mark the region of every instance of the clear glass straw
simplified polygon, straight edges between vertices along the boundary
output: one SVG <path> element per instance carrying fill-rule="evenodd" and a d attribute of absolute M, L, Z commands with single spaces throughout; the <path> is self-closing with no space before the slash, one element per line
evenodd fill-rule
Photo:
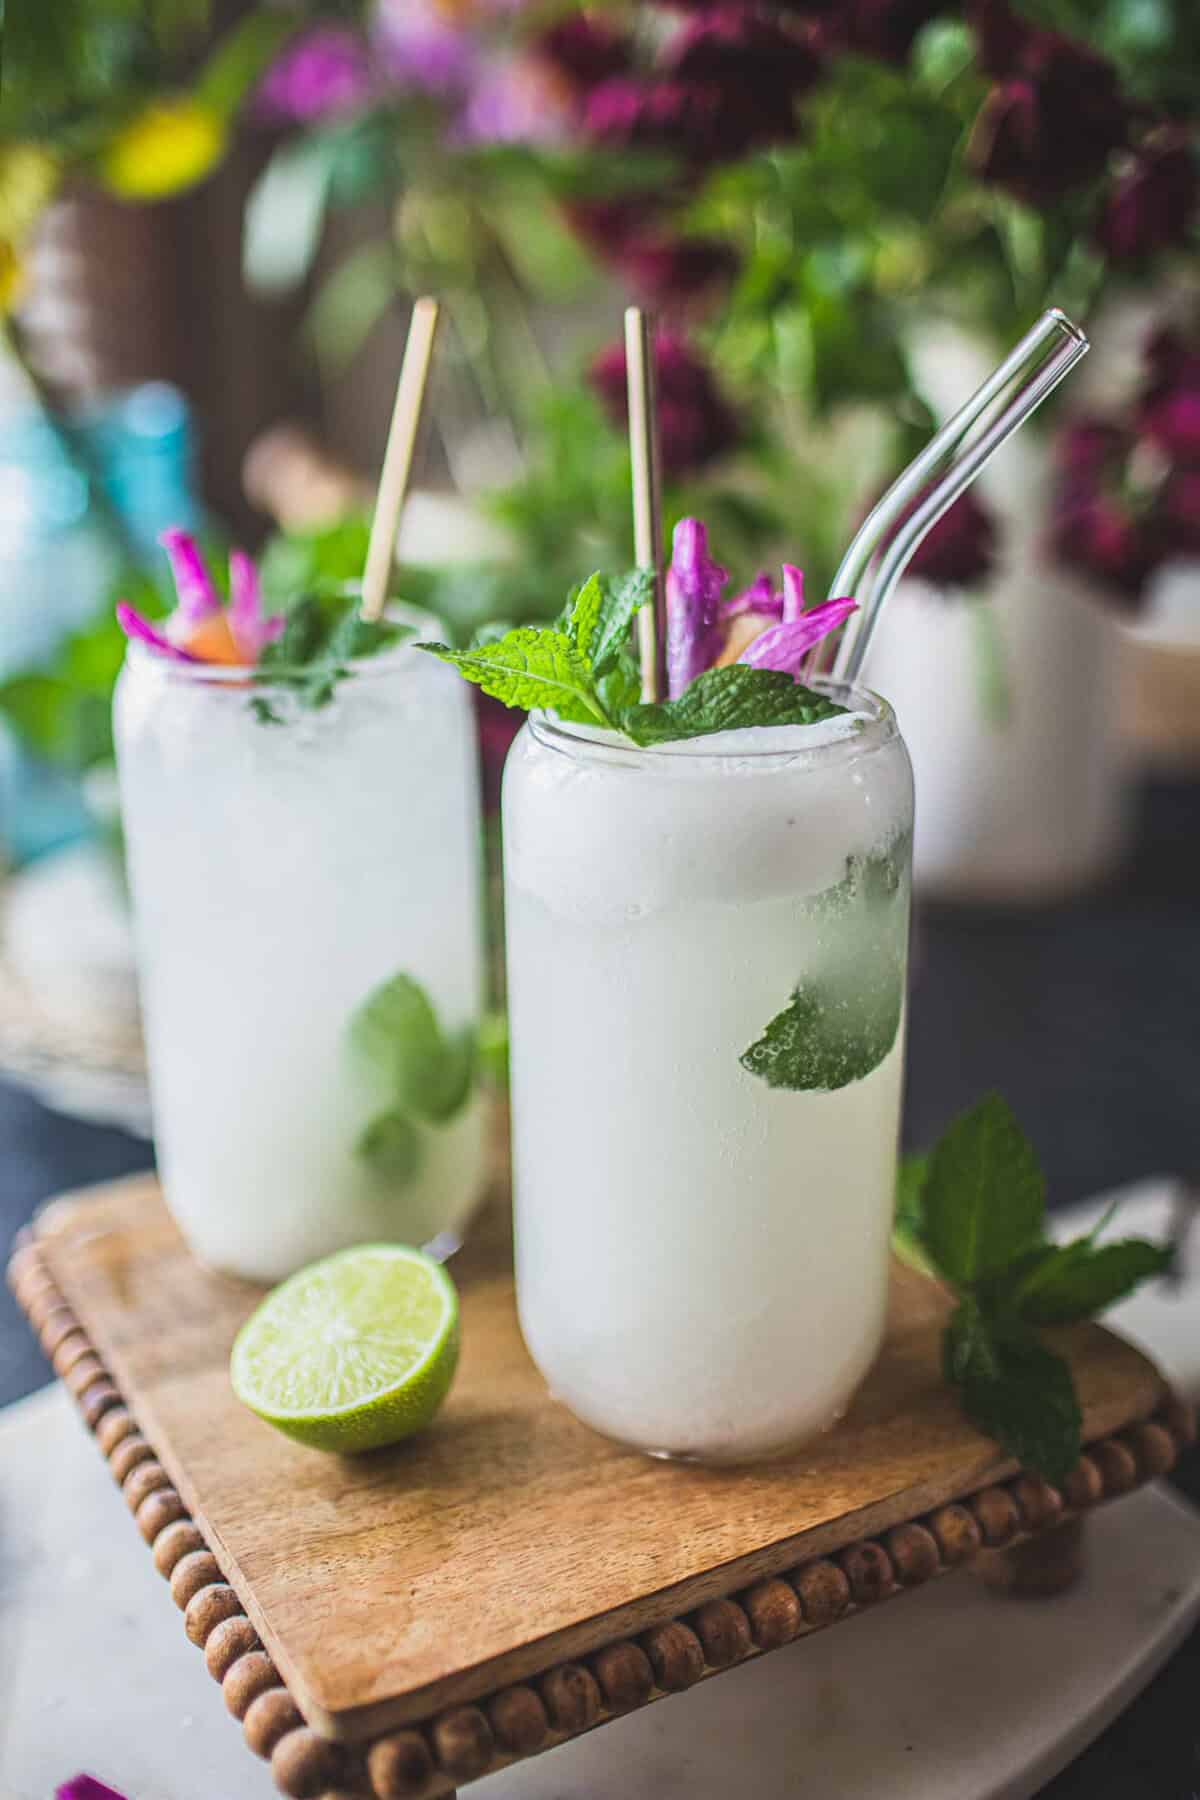
<path fill-rule="evenodd" d="M 853 540 L 834 578 L 830 596 L 856 595 L 860 608 L 844 629 L 833 671 L 838 679 L 853 681 L 859 677 L 880 614 L 922 540 L 1005 442 L 1089 349 L 1087 336 L 1058 309 L 1048 310 L 962 408 L 947 422 L 874 507 Z M 989 412 L 1008 394 L 1007 400 L 987 423 Z M 944 464 L 941 478 L 926 492 L 927 485 Z"/>

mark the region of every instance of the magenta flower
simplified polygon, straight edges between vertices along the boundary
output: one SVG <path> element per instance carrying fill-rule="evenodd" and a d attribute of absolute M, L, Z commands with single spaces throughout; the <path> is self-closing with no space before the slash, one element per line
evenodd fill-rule
<path fill-rule="evenodd" d="M 197 659 L 178 647 L 160 630 L 143 615 L 127 602 L 119 601 L 115 607 L 117 622 L 127 638 L 138 640 L 169 659 L 186 663 L 194 663 Z"/>
<path fill-rule="evenodd" d="M 741 261 L 732 247 L 717 238 L 661 238 L 633 241 L 613 258 L 641 302 L 658 310 L 675 310 L 720 294 L 737 275 Z"/>
<path fill-rule="evenodd" d="M 402 91 L 420 93 L 436 98 L 455 98 L 467 94 L 475 78 L 479 61 L 478 41 L 469 29 L 448 17 L 435 0 L 381 0 L 375 16 L 374 37 L 380 64 L 393 85 Z"/>
<path fill-rule="evenodd" d="M 449 137 L 453 144 L 480 145 L 505 143 L 547 145 L 564 142 L 575 123 L 575 110 L 569 86 L 553 68 L 535 57 L 513 55 L 489 58 L 478 66 L 468 97 Z"/>
<path fill-rule="evenodd" d="M 266 645 L 276 640 L 284 628 L 284 617 L 265 615 L 257 569 L 247 554 L 235 549 L 230 554 L 230 604 L 225 608 L 194 537 L 174 527 L 159 538 L 170 559 L 176 587 L 177 607 L 160 628 L 123 600 L 116 608 L 117 621 L 126 635 L 177 661 L 215 663 L 238 666 L 256 663 Z"/>
<path fill-rule="evenodd" d="M 81 1774 L 56 1788 L 55 1800 L 125 1800 L 125 1796 L 121 1795 L 117 1791 L 86 1774 Z"/>
<path fill-rule="evenodd" d="M 899 65 L 906 62 L 919 31 L 944 8 L 940 0 L 845 0 L 845 4 L 834 4 L 824 8 L 822 39 L 832 48 L 844 48 L 865 56 Z"/>
<path fill-rule="evenodd" d="M 1200 206 L 1200 169 L 1197 164 L 1196 150 L 1185 133 L 1166 133 L 1158 144 L 1143 149 L 1127 172 L 1118 179 L 1107 198 L 1095 227 L 1095 241 L 1113 262 L 1123 263 L 1139 260 L 1184 243 Z"/>
<path fill-rule="evenodd" d="M 1150 376 L 1139 403 L 1138 424 L 1141 431 L 1176 464 L 1200 464 L 1200 356 L 1178 332 L 1165 328 L 1155 333 L 1147 346 L 1146 355 Z"/>
<path fill-rule="evenodd" d="M 1200 468 L 1185 468 L 1172 473 L 1166 481 L 1161 498 L 1161 514 L 1165 547 L 1168 554 L 1192 557 L 1200 555 Z"/>
<path fill-rule="evenodd" d="M 828 600 L 799 615 L 767 628 L 744 650 L 738 660 L 745 665 L 787 673 L 799 678 L 811 650 L 830 633 L 840 627 L 857 608 L 857 602 L 848 596 Z M 799 570 L 791 570 L 793 576 L 799 576 Z M 785 564 L 785 587 L 788 566 Z"/>
<path fill-rule="evenodd" d="M 230 552 L 230 601 L 228 611 L 228 622 L 236 647 L 247 663 L 256 663 L 266 644 L 276 641 L 284 629 L 285 621 L 283 614 L 269 616 L 265 614 L 258 571 L 252 559 L 239 548 Z"/>
<path fill-rule="evenodd" d="M 602 83 L 588 95 L 584 115 L 585 131 L 595 142 L 631 148 L 650 148 L 673 151 L 692 164 L 702 165 L 739 157 L 759 139 L 749 106 L 728 106 L 719 85 L 709 82 L 689 82 L 620 76 Z"/>
<path fill-rule="evenodd" d="M 983 70 L 994 79 L 1004 79 L 1016 71 L 1022 54 L 1035 29 L 1025 20 L 1014 15 L 1009 0 L 975 0 L 969 12 L 978 45 L 979 61 Z"/>
<path fill-rule="evenodd" d="M 198 544 L 192 535 L 177 527 L 164 530 L 158 538 L 169 560 L 176 589 L 177 607 L 175 618 L 182 629 L 192 629 L 221 611 L 221 598 L 208 570 Z"/>
<path fill-rule="evenodd" d="M 1181 463 L 1200 463 L 1200 386 L 1178 388 L 1161 396 L 1145 407 L 1142 417 L 1145 433 L 1175 461 Z"/>
<path fill-rule="evenodd" d="M 970 587 L 985 579 L 995 565 L 997 532 L 995 517 L 975 491 L 969 490 L 960 496 L 924 538 L 908 565 L 908 574 L 939 587 Z"/>
<path fill-rule="evenodd" d="M 706 526 L 696 518 L 684 518 L 675 526 L 672 555 L 666 578 L 668 698 L 677 699 L 697 676 L 712 666 L 721 649 L 724 633 L 721 618 L 721 595 L 729 574 L 709 557 Z"/>
<path fill-rule="evenodd" d="M 287 122 L 308 123 L 349 114 L 362 108 L 371 99 L 372 81 L 366 46 L 351 31 L 332 25 L 320 26 L 288 44 L 267 73 L 258 90 L 258 108 L 267 115 Z"/>
<path fill-rule="evenodd" d="M 1104 58 L 1051 32 L 1033 31 L 1020 43 L 1013 74 L 991 91 L 977 119 L 969 147 L 969 157 L 981 179 L 1005 188 L 1034 207 L 1051 201 L 1101 175 L 1112 152 L 1127 141 L 1131 114 L 1120 90 L 1116 70 Z"/>
<path fill-rule="evenodd" d="M 627 36 L 602 20 L 586 14 L 577 14 L 561 20 L 546 30 L 534 43 L 534 51 L 557 71 L 581 95 L 608 79 L 626 73 L 631 66 L 632 48 Z"/>
<path fill-rule="evenodd" d="M 1100 421 L 1082 421 L 1068 429 L 1057 448 L 1061 473 L 1055 496 L 1050 541 L 1061 560 L 1094 576 L 1105 590 L 1128 605 L 1139 597 L 1150 574 L 1162 559 L 1163 549 L 1152 508 L 1134 509 L 1122 491 L 1134 442 L 1133 435 Z"/>
<path fill-rule="evenodd" d="M 751 586 L 722 603 L 721 615 L 725 622 L 748 613 L 783 618 L 784 595 L 776 591 L 771 576 L 765 571 L 759 574 Z"/>
<path fill-rule="evenodd" d="M 814 85 L 823 65 L 811 32 L 755 5 L 725 4 L 707 8 L 681 30 L 666 54 L 666 72 L 677 79 L 708 80 L 752 90 L 755 101 L 771 110 L 781 94 L 793 100 Z"/>
<path fill-rule="evenodd" d="M 658 383 L 658 409 L 663 470 L 671 478 L 699 470 L 736 447 L 741 435 L 737 420 L 717 387 L 709 366 L 680 334 L 663 330 L 658 334 L 655 348 Z M 600 354 L 593 362 L 588 376 L 614 423 L 625 425 L 628 417 L 624 344 L 615 344 Z"/>

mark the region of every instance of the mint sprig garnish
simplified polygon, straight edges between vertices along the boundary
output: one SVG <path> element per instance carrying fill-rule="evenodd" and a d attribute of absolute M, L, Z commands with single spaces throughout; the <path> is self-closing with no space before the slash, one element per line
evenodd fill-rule
<path fill-rule="evenodd" d="M 423 987 L 406 973 L 399 973 L 372 991 L 353 1016 L 349 1030 L 351 1046 L 369 1067 L 375 1080 L 388 1096 L 388 1104 L 371 1120 L 358 1141 L 357 1152 L 391 1183 L 400 1187 L 416 1174 L 420 1160 L 420 1136 L 416 1122 L 437 1127 L 448 1123 L 464 1108 L 474 1085 L 478 1061 L 476 1033 L 470 1027 L 455 1033 L 445 1032 Z"/>
<path fill-rule="evenodd" d="M 757 726 L 810 725 L 843 713 L 847 709 L 800 684 L 790 674 L 736 663 L 702 672 L 677 700 L 651 705 L 637 705 L 622 719 L 623 729 L 641 746 Z"/>
<path fill-rule="evenodd" d="M 1063 1246 L 1050 1242 L 1045 1231 L 1045 1180 L 1034 1151 L 1003 1097 L 992 1093 L 954 1121 L 929 1155 L 903 1161 L 898 1189 L 896 1247 L 907 1260 L 923 1262 L 955 1293 L 958 1303 L 944 1334 L 944 1373 L 958 1387 L 967 1417 L 1023 1465 L 1054 1483 L 1061 1482 L 1081 1454 L 1081 1414 L 1068 1361 L 1040 1336 L 1040 1326 L 1068 1324 L 1096 1314 L 1170 1266 L 1171 1250 L 1137 1238 L 1098 1244 L 1096 1231 Z"/>
<path fill-rule="evenodd" d="M 618 730 L 643 747 L 753 726 L 812 724 L 844 712 L 845 708 L 799 683 L 789 674 L 736 664 L 703 672 L 678 699 L 654 704 L 642 703 L 639 670 L 630 645 L 635 614 L 652 594 L 649 571 L 636 570 L 617 581 L 596 573 L 573 592 L 558 620 L 548 626 L 522 626 L 480 639 L 464 651 L 433 642 L 418 646 L 454 666 L 460 674 L 508 706 L 555 711 L 561 720 Z"/>
<path fill-rule="evenodd" d="M 352 660 L 375 654 L 413 634 L 412 627 L 385 620 L 363 620 L 356 595 L 308 594 L 296 600 L 286 611 L 284 626 L 278 638 L 264 646 L 257 665 L 260 676 L 292 690 L 301 706 L 315 710 L 328 704 Z M 255 696 L 251 704 L 261 723 L 282 724 L 282 715 L 263 695 Z"/>

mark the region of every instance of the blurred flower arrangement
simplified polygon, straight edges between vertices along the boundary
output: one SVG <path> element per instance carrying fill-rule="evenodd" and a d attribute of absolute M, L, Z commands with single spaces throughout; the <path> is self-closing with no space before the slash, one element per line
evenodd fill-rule
<path fill-rule="evenodd" d="M 511 563 L 413 574 L 412 585 L 467 631 L 484 619 L 549 613 L 582 567 L 627 566 L 629 530 L 622 349 L 596 343 L 624 295 L 656 307 L 668 521 L 703 514 L 744 576 L 801 542 L 813 591 L 823 587 L 862 510 L 931 430 L 932 417 L 909 353 L 915 334 L 941 322 L 1008 342 L 1052 299 L 1086 320 L 1103 297 L 1193 287 L 1200 206 L 1200 9 L 1190 0 L 776 0 L 568 6 L 548 0 L 294 0 L 256 7 L 212 45 L 206 0 L 56 0 L 9 29 L 0 128 L 0 304 L 19 303 L 23 249 L 47 200 L 66 183 L 93 181 L 130 200 L 155 200 L 204 177 L 240 128 L 271 148 L 245 217 L 245 278 L 263 292 L 310 287 L 305 340 L 326 380 L 335 381 L 383 315 L 414 291 L 438 291 L 451 319 L 437 402 L 442 437 L 458 484 L 510 530 Z M 1172 324 L 1150 342 L 1142 393 L 1125 415 L 1060 428 L 1052 547 L 1129 606 L 1166 559 L 1198 553 L 1200 351 Z M 981 583 L 1003 548 L 998 522 L 973 494 L 925 542 L 914 572 L 950 589 Z M 369 204 L 381 227 L 314 279 L 324 224 L 333 209 Z"/>
<path fill-rule="evenodd" d="M 1051 298 L 1086 319 L 1101 298 L 1193 274 L 1200 204 L 1200 18 L 1188 0 L 1133 6 L 1126 0 L 967 0 L 868 0 L 548 7 L 504 0 L 375 0 L 363 14 L 300 34 L 269 71 L 255 104 L 295 132 L 277 153 L 280 169 L 306 168 L 328 205 L 344 190 L 387 195 L 390 242 L 358 247 L 313 303 L 313 341 L 336 365 L 399 286 L 433 286 L 449 297 L 463 361 L 488 417 L 508 420 L 524 469 L 492 502 L 523 550 L 505 610 L 539 610 L 582 563 L 627 559 L 623 354 L 617 344 L 581 363 L 579 338 L 548 368 L 529 320 L 535 307 L 587 292 L 599 268 L 618 292 L 657 308 L 663 446 L 671 515 L 702 510 L 750 563 L 798 536 L 820 583 L 866 504 L 927 433 L 932 420 L 907 352 L 914 333 L 940 318 L 997 340 L 1012 339 Z M 1161 420 L 1188 411 L 1195 357 L 1165 353 L 1166 334 L 1136 420 L 1069 436 L 1053 545 L 1129 604 L 1164 559 L 1194 551 L 1195 451 Z M 966 498 L 924 546 L 914 572 L 947 587 L 979 583 L 1001 548 L 996 523 L 979 497 Z M 309 240 L 272 264 L 248 238 L 250 275 L 299 279 L 314 245 L 319 205 L 303 209 Z"/>

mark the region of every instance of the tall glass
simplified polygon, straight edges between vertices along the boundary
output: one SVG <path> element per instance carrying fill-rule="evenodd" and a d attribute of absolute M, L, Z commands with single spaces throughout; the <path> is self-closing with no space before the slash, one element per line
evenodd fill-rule
<path fill-rule="evenodd" d="M 171 662 L 133 643 L 117 687 L 115 729 L 158 1155 L 167 1202 L 198 1256 L 216 1267 L 253 1279 L 277 1280 L 315 1257 L 363 1240 L 428 1241 L 458 1231 L 480 1192 L 486 1159 L 482 1098 L 474 1092 L 443 1121 L 396 1120 L 387 1057 L 365 1055 L 355 1035 L 365 1001 L 398 975 L 418 983 L 450 1037 L 477 1025 L 483 989 L 477 760 L 469 692 L 450 670 L 405 643 L 353 664 L 323 707 L 302 706 L 293 690 L 247 671 Z M 435 619 L 396 612 L 424 637 L 440 635 Z"/>
<path fill-rule="evenodd" d="M 869 692 L 824 684 L 851 711 L 820 726 L 744 731 L 641 751 L 608 734 L 531 718 L 509 757 L 504 798 L 518 1307 L 527 1346 L 553 1390 L 584 1422 L 651 1454 L 734 1462 L 783 1452 L 838 1418 L 876 1355 L 884 1327 L 901 1081 L 913 797 L 910 765 L 891 710 Z M 782 1052 L 765 1028 L 784 1013 Z"/>

